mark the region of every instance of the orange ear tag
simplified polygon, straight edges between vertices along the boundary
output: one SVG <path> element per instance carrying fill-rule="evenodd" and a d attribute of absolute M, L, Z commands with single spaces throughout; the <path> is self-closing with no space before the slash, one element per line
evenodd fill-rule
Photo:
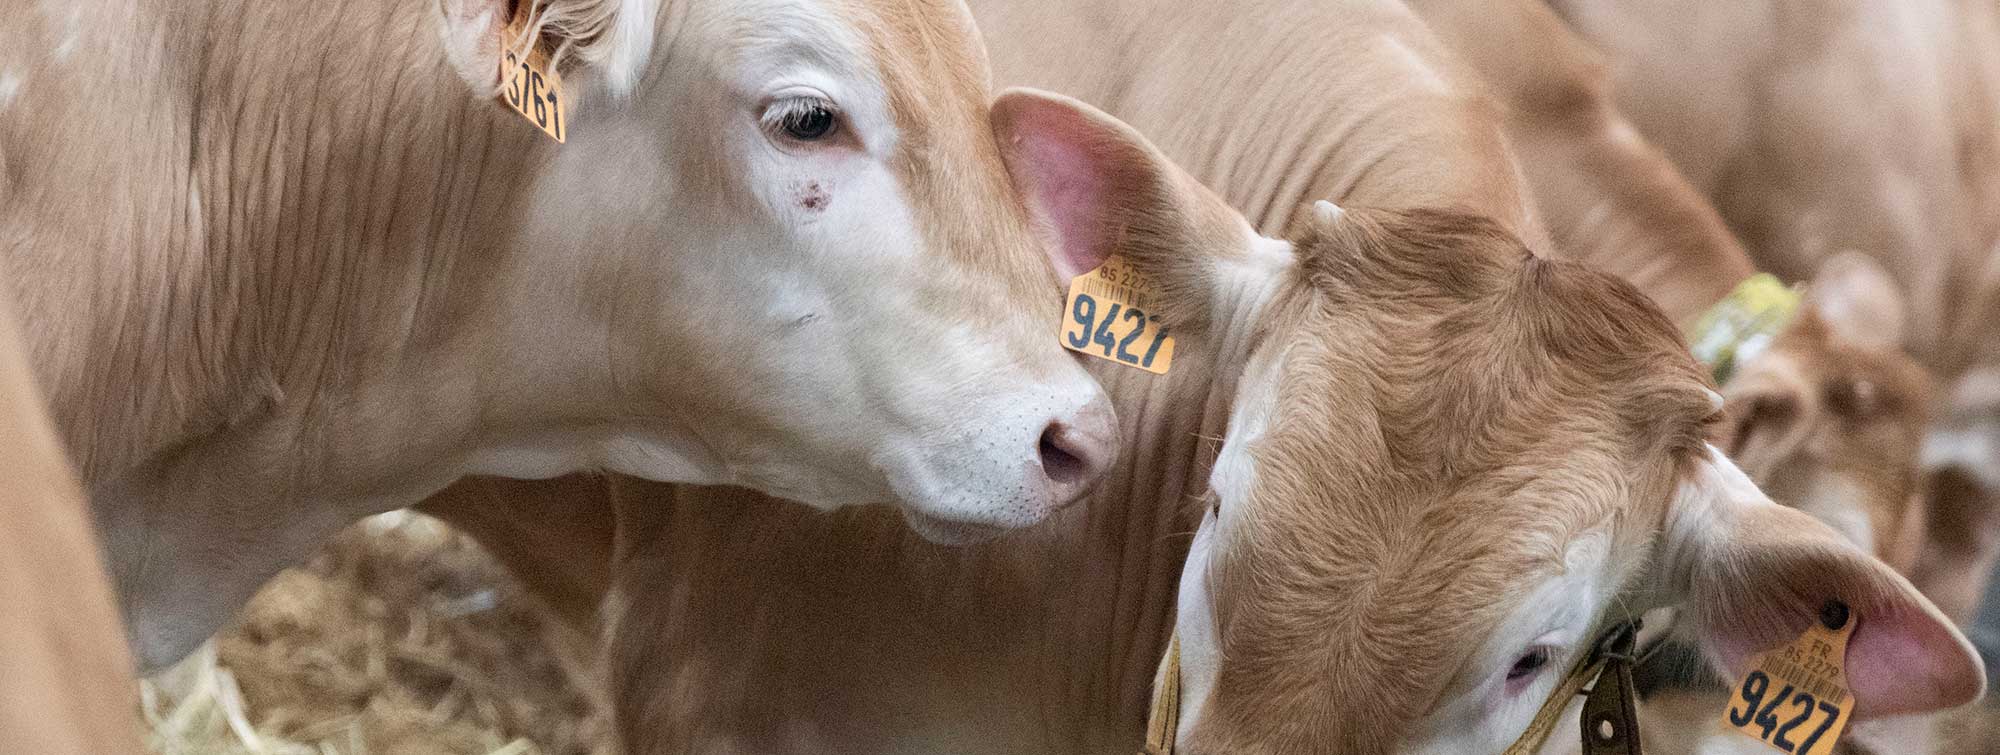
<path fill-rule="evenodd" d="M 507 82 L 499 97 L 502 101 L 560 144 L 566 142 L 566 102 L 560 78 L 550 64 L 549 56 L 538 42 L 527 46 L 526 58 L 521 57 L 521 38 L 526 32 L 526 15 L 509 25 L 503 37 L 502 77 Z"/>
<path fill-rule="evenodd" d="M 1059 338 L 1064 348 L 1163 375 L 1170 371 L 1175 343 L 1169 328 L 1155 313 L 1156 289 L 1129 264 L 1114 254 L 1097 268 L 1072 280 L 1065 303 L 1066 314 Z"/>
<path fill-rule="evenodd" d="M 1837 601 L 1828 603 L 1819 620 L 1789 644 L 1764 653 L 1735 690 L 1723 717 L 1724 728 L 1736 730 L 1788 755 L 1830 755 L 1851 717 L 1851 696 L 1844 670 L 1845 651 L 1859 617 L 1851 617 L 1846 605 Z"/>

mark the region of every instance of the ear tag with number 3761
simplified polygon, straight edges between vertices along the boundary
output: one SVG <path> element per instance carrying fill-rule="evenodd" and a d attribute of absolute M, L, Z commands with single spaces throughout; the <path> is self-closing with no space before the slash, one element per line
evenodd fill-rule
<path fill-rule="evenodd" d="M 1065 303 L 1065 317 L 1059 338 L 1064 348 L 1163 375 L 1170 369 L 1174 351 L 1174 341 L 1167 326 L 1156 315 L 1157 292 L 1150 283 L 1128 263 L 1115 255 L 1108 258 L 1097 268 L 1072 280 Z"/>
<path fill-rule="evenodd" d="M 1845 651 L 1859 617 L 1851 616 L 1846 604 L 1833 600 L 1825 605 L 1818 620 L 1795 641 L 1763 654 L 1735 690 L 1724 714 L 1724 725 L 1760 741 L 1787 755 L 1829 755 L 1851 718 L 1851 695 L 1844 669 Z"/>
<path fill-rule="evenodd" d="M 526 58 L 522 57 L 521 37 L 527 33 L 526 15 L 509 25 L 503 37 L 502 76 L 506 84 L 499 97 L 502 101 L 559 143 L 565 143 L 567 131 L 566 97 L 562 91 L 561 80 L 539 40 L 525 46 Z"/>

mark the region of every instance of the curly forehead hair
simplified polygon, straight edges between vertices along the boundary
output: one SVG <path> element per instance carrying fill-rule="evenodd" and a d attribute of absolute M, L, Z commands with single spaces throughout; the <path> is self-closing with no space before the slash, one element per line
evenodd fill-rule
<path fill-rule="evenodd" d="M 1574 264 L 1538 258 L 1490 220 L 1459 212 L 1350 210 L 1302 228 L 1296 243 L 1310 303 L 1296 332 L 1284 336 L 1278 412 L 1253 449 L 1257 480 L 1216 574 L 1218 618 L 1225 623 L 1225 666 L 1209 716 L 1245 750 L 1378 752 L 1434 704 L 1472 650 L 1533 576 L 1560 570 L 1563 550 L 1576 537 L 1623 516 L 1663 512 L 1673 478 L 1703 443 L 1716 408 L 1706 380 L 1669 320 L 1630 285 Z"/>

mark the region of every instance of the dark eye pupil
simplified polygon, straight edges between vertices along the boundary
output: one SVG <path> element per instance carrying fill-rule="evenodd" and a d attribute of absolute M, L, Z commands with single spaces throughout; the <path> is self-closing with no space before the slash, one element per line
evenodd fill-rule
<path fill-rule="evenodd" d="M 809 141 L 823 138 L 833 130 L 836 120 L 832 110 L 818 106 L 812 106 L 787 115 L 784 122 L 784 128 L 787 134 L 796 139 Z"/>
<path fill-rule="evenodd" d="M 1519 679 L 1535 672 L 1544 666 L 1549 661 L 1549 652 L 1545 649 L 1537 649 L 1518 659 L 1509 671 L 1507 676 L 1509 680 Z"/>

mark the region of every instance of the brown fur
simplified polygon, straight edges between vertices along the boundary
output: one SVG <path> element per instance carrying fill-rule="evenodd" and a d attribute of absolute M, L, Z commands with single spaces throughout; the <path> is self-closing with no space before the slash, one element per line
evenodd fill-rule
<path fill-rule="evenodd" d="M 1217 620 L 1223 628 L 1225 668 L 1192 752 L 1382 752 L 1456 680 L 1468 653 L 1534 574 L 1551 571 L 1571 537 L 1611 522 L 1640 544 L 1663 510 L 1679 459 L 1698 448 L 1709 408 L 1697 373 L 1670 324 L 1637 291 L 1576 267 L 1535 259 L 1492 226 L 1451 216 L 1421 216 L 1389 235 L 1362 218 L 1342 226 L 1330 248 L 1361 250 L 1316 268 L 1324 310 L 1304 325 L 1306 331 L 1360 335 L 1292 346 L 1288 361 L 1296 364 L 1279 400 L 1285 412 L 1259 444 L 1260 478 L 1239 542 L 1214 569 Z M 1366 262 L 1379 278 L 1358 275 L 1350 266 Z"/>

